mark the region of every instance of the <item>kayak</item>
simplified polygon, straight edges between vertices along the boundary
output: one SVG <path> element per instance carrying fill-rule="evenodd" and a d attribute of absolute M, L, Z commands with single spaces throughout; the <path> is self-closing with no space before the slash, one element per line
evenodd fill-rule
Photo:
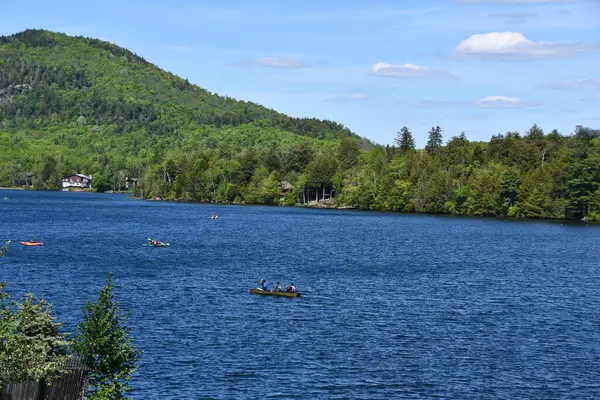
<path fill-rule="evenodd" d="M 144 246 L 147 247 L 165 247 L 170 246 L 170 243 L 166 243 L 162 242 L 159 244 L 152 244 L 148 243 L 142 245 Z"/>
<path fill-rule="evenodd" d="M 26 246 L 43 246 L 43 242 L 35 242 L 27 241 L 29 242 L 23 241 L 21 241 L 20 244 Z"/>
<path fill-rule="evenodd" d="M 266 290 L 265 290 L 258 288 L 253 288 L 255 289 L 250 289 L 250 293 L 252 294 L 263 295 L 273 296 L 288 297 L 301 297 L 301 293 L 297 292 L 277 292 Z"/>

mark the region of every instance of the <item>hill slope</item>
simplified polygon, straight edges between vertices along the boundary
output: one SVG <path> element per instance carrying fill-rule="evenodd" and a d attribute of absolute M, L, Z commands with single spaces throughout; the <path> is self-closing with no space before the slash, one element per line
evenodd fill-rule
<path fill-rule="evenodd" d="M 62 177 L 77 173 L 92 174 L 97 190 L 118 190 L 124 185 L 125 176 L 141 178 L 143 194 L 211 201 L 232 201 L 237 197 L 245 198 L 251 181 L 268 183 L 268 197 L 253 198 L 253 202 L 278 202 L 277 182 L 296 178 L 316 155 L 324 151 L 331 155 L 342 141 L 373 147 L 368 140 L 362 139 L 340 124 L 311 118 L 293 118 L 254 103 L 241 101 L 211 93 L 155 66 L 130 51 L 100 40 L 67 35 L 43 30 L 29 30 L 10 36 L 0 37 L 0 154 L 0 186 L 17 186 L 30 185 L 42 189 L 60 189 Z"/>
<path fill-rule="evenodd" d="M 28 30 L 21 33 L 0 38 L 0 121 L 10 120 L 11 126 L 30 125 L 33 119 L 37 126 L 63 121 L 72 122 L 83 116 L 88 123 L 103 124 L 115 124 L 118 132 L 144 127 L 150 134 L 167 135 L 172 133 L 183 124 L 193 122 L 200 125 L 227 126 L 237 126 L 261 120 L 263 125 L 298 134 L 321 139 L 338 139 L 355 135 L 349 130 L 336 122 L 304 118 L 292 118 L 259 105 L 213 94 L 151 64 L 142 58 L 125 49 L 101 40 L 70 36 L 43 30 Z"/>

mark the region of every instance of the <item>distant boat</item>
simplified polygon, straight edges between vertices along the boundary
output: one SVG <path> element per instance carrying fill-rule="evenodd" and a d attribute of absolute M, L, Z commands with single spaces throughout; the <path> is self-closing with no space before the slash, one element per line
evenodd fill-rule
<path fill-rule="evenodd" d="M 43 242 L 29 241 L 21 241 L 19 242 L 21 245 L 28 246 L 43 246 Z"/>
<path fill-rule="evenodd" d="M 218 219 L 219 218 L 216 214 L 212 214 L 211 217 L 211 219 Z"/>
<path fill-rule="evenodd" d="M 165 247 L 170 246 L 170 243 L 167 243 L 162 242 L 158 243 L 155 243 L 157 244 L 151 243 L 147 243 L 143 244 L 143 246 L 148 247 Z"/>
<path fill-rule="evenodd" d="M 290 297 L 301 297 L 301 293 L 297 292 L 272 291 L 260 289 L 261 288 L 254 288 L 249 290 L 251 294 L 264 295 L 271 296 Z"/>

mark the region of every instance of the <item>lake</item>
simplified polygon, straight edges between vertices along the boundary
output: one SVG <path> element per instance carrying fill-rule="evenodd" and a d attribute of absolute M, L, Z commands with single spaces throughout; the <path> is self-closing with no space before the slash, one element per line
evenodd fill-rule
<path fill-rule="evenodd" d="M 192 204 L 127 199 L 124 195 L 0 190 L 0 220 L 0 239 L 14 240 L 6 256 L 0 259 L 0 280 L 7 280 L 9 292 L 16 298 L 29 290 L 51 302 L 66 331 L 73 332 L 85 301 L 96 299 L 109 271 L 113 271 L 113 289 L 122 309 L 133 313 L 130 322 L 135 345 L 145 351 L 133 380 L 133 399 L 367 399 L 436 398 L 449 399 L 600 398 L 600 276 L 599 251 L 600 226 L 537 221 L 521 221 L 274 207 Z M 262 277 L 271 282 L 294 283 L 304 297 L 295 299 L 250 295 L 249 291 Z M 172 243 L 169 248 L 142 247 L 149 237 Z M 44 247 L 20 247 L 18 240 L 43 240 Z"/>

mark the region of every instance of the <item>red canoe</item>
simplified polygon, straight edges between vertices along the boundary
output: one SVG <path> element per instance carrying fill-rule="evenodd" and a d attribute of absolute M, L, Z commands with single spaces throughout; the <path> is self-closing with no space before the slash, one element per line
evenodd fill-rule
<path fill-rule="evenodd" d="M 43 242 L 35 242 L 31 241 L 25 242 L 27 241 L 21 241 L 20 244 L 27 246 L 43 246 Z"/>

